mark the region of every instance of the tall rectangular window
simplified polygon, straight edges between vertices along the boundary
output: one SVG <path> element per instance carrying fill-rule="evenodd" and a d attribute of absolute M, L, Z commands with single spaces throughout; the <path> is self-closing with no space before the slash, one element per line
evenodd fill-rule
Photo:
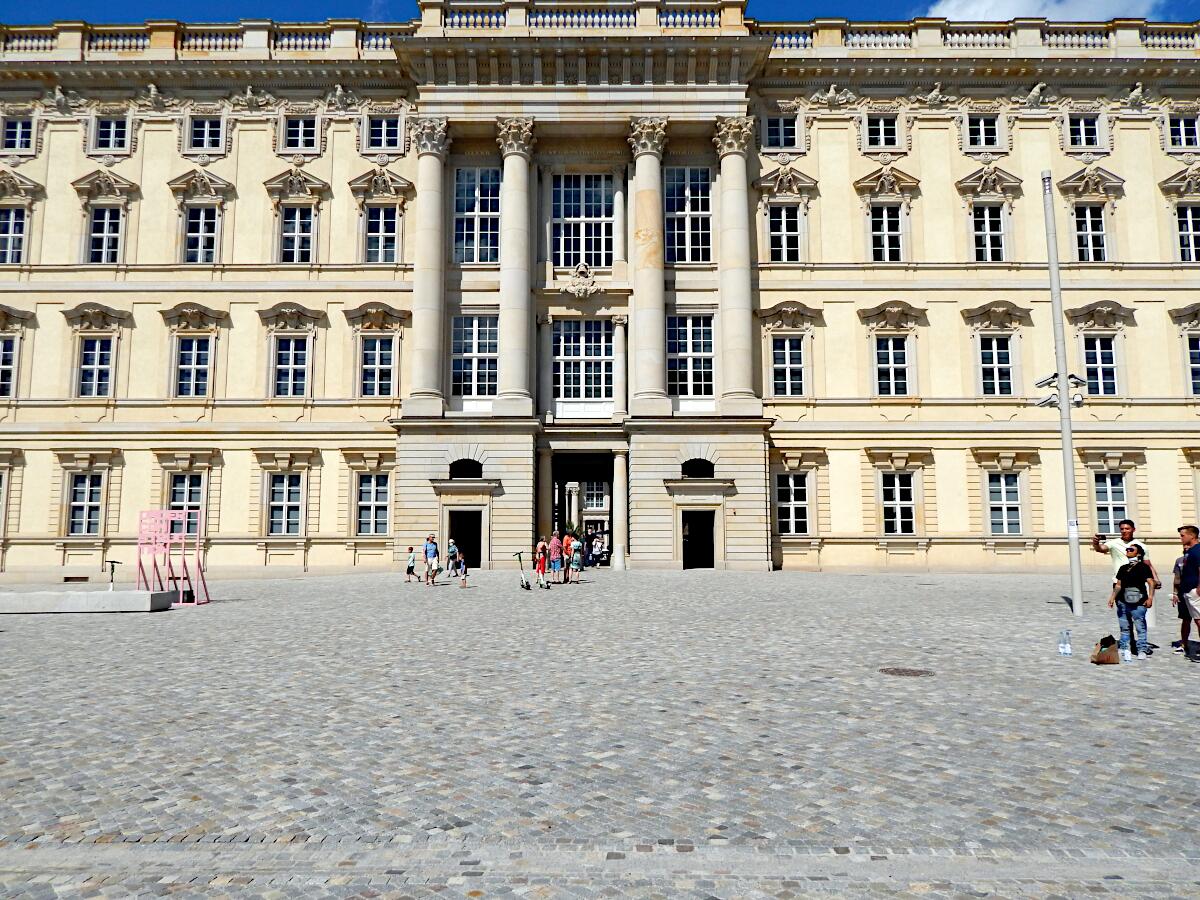
<path fill-rule="evenodd" d="M 122 208 L 115 206 L 95 206 L 91 208 L 89 220 L 90 226 L 88 250 L 88 262 L 100 264 L 115 264 L 119 262 L 124 217 Z"/>
<path fill-rule="evenodd" d="M 1085 372 L 1088 394 L 1092 396 L 1115 396 L 1117 392 L 1117 369 L 1115 347 L 1115 337 L 1106 335 L 1087 335 L 1083 337 Z"/>
<path fill-rule="evenodd" d="M 33 149 L 33 120 L 29 118 L 13 118 L 5 117 L 3 121 L 3 131 L 0 137 L 0 149 L 11 151 L 28 151 Z"/>
<path fill-rule="evenodd" d="M 1182 204 L 1177 207 L 1178 236 L 1180 251 L 1180 258 L 1182 262 L 1200 262 L 1200 205 L 1192 204 Z"/>
<path fill-rule="evenodd" d="M 664 172 L 664 220 L 667 263 L 701 263 L 711 261 L 711 173 L 708 167 L 667 167 Z"/>
<path fill-rule="evenodd" d="M 784 335 L 772 337 L 772 374 L 773 392 L 775 396 L 800 396 L 805 393 L 804 374 L 804 335 Z"/>
<path fill-rule="evenodd" d="M 18 264 L 23 262 L 27 215 L 25 208 L 15 207 L 0 207 L 0 264 Z"/>
<path fill-rule="evenodd" d="M 866 126 L 866 146 L 871 149 L 894 148 L 898 147 L 898 121 L 896 115 L 868 115 Z"/>
<path fill-rule="evenodd" d="M 497 263 L 499 258 L 500 201 L 501 170 L 496 168 L 458 168 L 455 175 L 454 261 L 458 263 Z"/>
<path fill-rule="evenodd" d="M 308 336 L 277 336 L 275 340 L 273 372 L 273 396 L 278 398 L 293 397 L 301 397 L 306 396 L 309 353 Z"/>
<path fill-rule="evenodd" d="M 1000 204 L 976 204 L 972 210 L 975 262 L 999 262 L 1005 259 L 1004 245 L 1003 208 Z"/>
<path fill-rule="evenodd" d="M 103 472 L 76 472 L 71 475 L 68 515 L 68 536 L 88 536 L 99 535 L 103 502 Z"/>
<path fill-rule="evenodd" d="M 1176 149 L 1195 149 L 1200 148 L 1200 117 L 1193 115 L 1185 116 L 1171 116 L 1169 121 L 1170 147 Z"/>
<path fill-rule="evenodd" d="M 1096 506 L 1096 531 L 1102 534 L 1115 534 L 1119 532 L 1118 523 L 1128 517 L 1125 477 L 1124 473 L 1094 473 L 1094 483 Z"/>
<path fill-rule="evenodd" d="M 688 316 L 669 316 L 667 320 L 667 381 L 668 393 L 675 397 L 709 397 L 714 395 L 713 362 L 713 317 L 709 315 L 692 315 Z"/>
<path fill-rule="evenodd" d="M 781 536 L 790 535 L 805 535 L 809 533 L 810 527 L 808 484 L 807 473 L 784 473 L 776 475 L 776 511 L 778 532 Z"/>
<path fill-rule="evenodd" d="M 128 145 L 128 121 L 124 118 L 98 118 L 95 123 L 94 150 L 126 150 Z"/>
<path fill-rule="evenodd" d="M 584 481 L 582 486 L 583 508 L 589 510 L 598 510 L 606 508 L 607 504 L 606 489 L 606 482 L 600 481 Z"/>
<path fill-rule="evenodd" d="M 802 210 L 800 204 L 771 204 L 768 208 L 768 233 L 771 262 L 793 263 L 802 262 Z"/>
<path fill-rule="evenodd" d="M 365 263 L 394 263 L 398 261 L 399 234 L 398 224 L 399 218 L 397 206 L 386 205 L 382 206 L 366 206 Z"/>
<path fill-rule="evenodd" d="M 189 133 L 188 148 L 195 151 L 218 150 L 222 147 L 222 121 L 220 117 L 192 117 L 189 121 Z"/>
<path fill-rule="evenodd" d="M 217 262 L 218 216 L 219 212 L 216 206 L 189 206 L 186 210 L 186 225 L 184 251 L 184 262 L 189 263 L 209 264 Z"/>
<path fill-rule="evenodd" d="M 112 357 L 113 339 L 109 337 L 82 337 L 80 341 L 80 352 L 78 372 L 77 389 L 78 397 L 110 397 L 112 373 Z"/>
<path fill-rule="evenodd" d="M 487 397 L 496 395 L 498 384 L 498 316 L 457 316 L 453 318 L 452 333 L 452 395 L 462 397 Z"/>
<path fill-rule="evenodd" d="M 766 117 L 763 135 L 763 147 L 769 149 L 790 149 L 798 146 L 797 118 L 793 116 L 773 117 Z"/>
<path fill-rule="evenodd" d="M 901 208 L 899 204 L 890 204 L 876 203 L 871 206 L 870 213 L 872 262 L 902 262 L 902 241 Z"/>
<path fill-rule="evenodd" d="M 172 472 L 169 488 L 168 509 L 186 512 L 185 523 L 172 522 L 172 531 L 178 533 L 181 529 L 181 525 L 186 526 L 186 534 L 195 535 L 199 532 L 200 520 L 203 506 L 204 488 L 204 475 L 198 472 Z"/>
<path fill-rule="evenodd" d="M 268 491 L 268 535 L 301 535 L 302 517 L 302 473 L 288 472 L 286 473 L 271 473 Z"/>
<path fill-rule="evenodd" d="M 285 118 L 284 133 L 284 148 L 291 150 L 312 150 L 317 148 L 317 118 L 310 116 L 290 116 Z"/>
<path fill-rule="evenodd" d="M 882 472 L 881 477 L 881 503 L 883 515 L 883 534 L 888 535 L 915 535 L 916 506 L 914 480 L 914 472 Z"/>
<path fill-rule="evenodd" d="M 610 268 L 613 261 L 614 233 L 613 229 L 614 201 L 614 180 L 611 174 L 589 173 L 555 174 L 552 184 L 552 249 L 553 263 L 556 267 L 573 268 L 582 263 L 594 268 Z"/>
<path fill-rule="evenodd" d="M 393 395 L 395 335 L 388 334 L 380 336 L 362 336 L 361 341 L 361 362 L 360 389 L 362 397 L 389 397 Z"/>
<path fill-rule="evenodd" d="M 1081 203 L 1074 206 L 1077 250 L 1077 260 L 1083 262 L 1105 262 L 1107 257 L 1103 206 L 1099 204 L 1085 204 Z"/>
<path fill-rule="evenodd" d="M 989 526 L 991 535 L 1016 535 L 1021 533 L 1021 512 L 1019 475 L 1015 473 L 988 473 Z"/>
<path fill-rule="evenodd" d="M 553 324 L 553 378 L 555 398 L 561 400 L 584 399 L 609 400 L 613 398 L 613 372 L 614 358 L 612 321 L 607 319 L 568 320 L 555 320 Z"/>
<path fill-rule="evenodd" d="M 181 398 L 198 397 L 207 397 L 209 393 L 211 337 L 205 336 L 179 336 L 177 340 L 176 374 L 175 385 L 176 396 Z"/>
<path fill-rule="evenodd" d="M 17 353 L 17 338 L 11 335 L 0 337 L 0 397 L 9 398 L 15 396 L 16 388 Z"/>
<path fill-rule="evenodd" d="M 1200 335 L 1188 335 L 1188 361 L 1191 392 L 1193 396 L 1200 396 Z"/>
<path fill-rule="evenodd" d="M 1068 127 L 1069 146 L 1074 149 L 1100 148 L 1100 134 L 1099 117 L 1095 115 L 1073 114 L 1069 116 Z"/>
<path fill-rule="evenodd" d="M 402 150 L 404 137 L 400 116 L 371 116 L 368 120 L 368 129 L 367 150 Z"/>
<path fill-rule="evenodd" d="M 280 260 L 284 263 L 311 263 L 313 259 L 314 229 L 314 207 L 307 205 L 282 206 L 281 213 Z"/>
<path fill-rule="evenodd" d="M 908 372 L 909 363 L 908 356 L 908 338 L 904 335 L 875 337 L 876 369 L 876 388 L 879 396 L 905 396 L 909 395 Z"/>
<path fill-rule="evenodd" d="M 358 478 L 357 507 L 357 535 L 383 535 L 388 533 L 389 492 L 388 488 L 389 478 L 386 473 L 359 473 Z"/>
<path fill-rule="evenodd" d="M 979 335 L 979 345 L 981 380 L 981 388 L 983 396 L 1011 396 L 1013 392 L 1013 368 L 1010 337 L 1001 335 Z"/>
<path fill-rule="evenodd" d="M 967 136 L 969 149 L 993 149 L 999 147 L 999 136 L 998 117 L 994 115 L 969 115 L 967 121 Z"/>

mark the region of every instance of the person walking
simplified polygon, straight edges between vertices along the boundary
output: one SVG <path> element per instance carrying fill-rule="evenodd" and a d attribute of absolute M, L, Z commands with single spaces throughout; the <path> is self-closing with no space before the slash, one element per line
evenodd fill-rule
<path fill-rule="evenodd" d="M 406 583 L 412 581 L 415 575 L 416 559 L 416 553 L 413 546 L 408 546 L 408 555 L 406 563 Z"/>
<path fill-rule="evenodd" d="M 451 580 L 457 576 L 458 572 L 459 562 L 461 554 L 453 538 L 448 536 L 446 555 L 446 568 L 448 576 Z"/>
<path fill-rule="evenodd" d="M 594 564 L 593 551 L 594 538 L 595 536 L 593 530 L 589 528 L 585 533 L 583 540 L 583 568 L 589 568 Z"/>
<path fill-rule="evenodd" d="M 1186 604 L 1190 620 L 1198 620 L 1198 629 L 1200 629 L 1200 530 L 1194 525 L 1185 525 L 1177 529 L 1184 552 L 1184 561 L 1181 568 L 1178 592 L 1181 604 Z M 1191 659 L 1200 659 L 1200 656 L 1193 656 L 1187 653 L 1188 649 L 1185 641 L 1184 652 Z"/>
<path fill-rule="evenodd" d="M 1140 544 L 1129 542 L 1126 548 L 1127 562 L 1117 572 L 1115 586 L 1109 600 L 1109 608 L 1116 607 L 1120 631 L 1119 647 L 1126 662 L 1132 661 L 1130 646 L 1132 628 L 1136 633 L 1137 659 L 1146 660 L 1149 647 L 1147 633 L 1146 612 L 1153 604 L 1155 581 L 1151 568 L 1145 561 L 1145 553 Z"/>
<path fill-rule="evenodd" d="M 422 549 L 422 554 L 425 564 L 425 582 L 428 587 L 436 584 L 436 577 L 440 563 L 439 549 L 434 534 L 430 533 L 427 537 Z"/>
<path fill-rule="evenodd" d="M 1183 600 L 1180 590 L 1182 571 L 1187 559 L 1186 555 L 1181 555 L 1176 560 L 1173 567 L 1171 597 L 1172 605 L 1176 607 L 1178 617 L 1180 621 L 1180 640 L 1171 643 L 1174 652 L 1188 655 L 1190 633 L 1193 620 L 1188 603 Z M 1196 621 L 1197 631 L 1200 636 L 1200 621 Z"/>
<path fill-rule="evenodd" d="M 584 546 L 583 541 L 576 537 L 571 543 L 570 552 L 570 564 L 568 577 L 573 577 L 576 584 L 580 584 L 583 565 L 583 551 Z"/>
<path fill-rule="evenodd" d="M 548 560 L 549 547 L 544 535 L 541 535 L 535 547 L 534 554 L 534 566 L 537 579 L 537 583 L 540 588 L 547 588 L 546 576 L 546 572 Z"/>
<path fill-rule="evenodd" d="M 549 546 L 549 559 L 551 575 L 551 581 L 554 583 L 561 583 L 563 545 L 558 531 L 553 531 Z"/>

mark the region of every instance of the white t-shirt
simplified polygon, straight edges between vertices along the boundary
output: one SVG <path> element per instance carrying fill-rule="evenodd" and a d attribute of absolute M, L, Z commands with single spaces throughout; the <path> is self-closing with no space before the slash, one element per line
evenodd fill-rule
<path fill-rule="evenodd" d="M 1129 561 L 1126 555 L 1126 548 L 1132 544 L 1141 547 L 1148 560 L 1148 550 L 1143 542 L 1136 539 L 1128 543 L 1119 538 L 1108 538 L 1104 542 L 1112 562 L 1114 578 L 1121 567 Z"/>

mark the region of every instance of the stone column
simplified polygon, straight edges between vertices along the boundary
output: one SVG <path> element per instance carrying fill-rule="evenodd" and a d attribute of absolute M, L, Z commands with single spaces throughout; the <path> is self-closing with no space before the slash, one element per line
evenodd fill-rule
<path fill-rule="evenodd" d="M 549 540 L 550 534 L 553 529 L 553 491 L 552 452 L 550 448 L 538 448 L 537 495 L 538 510 L 537 512 L 538 536 L 544 536 Z"/>
<path fill-rule="evenodd" d="M 723 414 L 761 416 L 762 401 L 755 394 L 753 377 L 755 329 L 750 266 L 750 215 L 748 201 L 747 151 L 754 145 L 754 117 L 738 116 L 718 118 L 714 138 L 720 157 L 719 259 L 720 365 L 719 381 L 722 386 L 720 408 Z"/>
<path fill-rule="evenodd" d="M 614 398 L 613 421 L 623 421 L 628 415 L 627 370 L 627 350 L 626 331 L 628 320 L 627 315 L 616 315 L 612 316 L 614 357 L 613 364 L 613 392 Z"/>
<path fill-rule="evenodd" d="M 571 523 L 577 531 L 580 526 L 580 482 L 570 482 L 566 485 L 567 503 L 566 521 L 564 523 L 564 529 L 567 523 Z"/>
<path fill-rule="evenodd" d="M 625 182 L 626 174 L 624 166 L 613 172 L 614 182 L 614 216 L 613 221 L 614 243 L 614 270 L 622 263 L 626 262 L 626 242 L 627 238 L 626 213 L 626 187 Z"/>
<path fill-rule="evenodd" d="M 498 141 L 503 157 L 503 170 L 500 204 L 500 246 L 499 339 L 500 359 L 497 396 L 492 408 L 495 414 L 526 416 L 533 415 L 533 400 L 531 392 L 531 348 L 529 344 L 532 313 L 530 258 L 530 161 L 534 142 L 532 117 L 514 117 L 497 119 Z"/>
<path fill-rule="evenodd" d="M 539 318 L 539 346 L 537 359 L 539 391 L 539 407 L 546 421 L 552 421 L 555 407 L 553 392 L 553 317 L 548 313 Z"/>
<path fill-rule="evenodd" d="M 612 507 L 612 532 L 611 565 L 614 570 L 626 570 L 626 555 L 628 540 L 628 449 L 619 449 L 614 452 L 613 462 Z"/>
<path fill-rule="evenodd" d="M 419 117 L 411 120 L 411 137 L 418 154 L 417 189 L 415 212 L 415 257 L 413 279 L 413 303 L 412 334 L 408 349 L 411 356 L 411 385 L 403 408 L 404 416 L 440 416 L 444 413 L 443 377 L 445 307 L 444 286 L 445 272 L 444 159 L 450 143 L 447 118 Z"/>
<path fill-rule="evenodd" d="M 634 343 L 635 392 L 630 411 L 639 416 L 665 416 L 671 414 L 672 408 L 666 389 L 666 361 L 663 206 L 661 160 L 666 141 L 666 118 L 647 117 L 632 120 L 629 141 L 633 149 L 635 165 L 634 206 L 634 245 L 631 249 L 633 269 L 633 298 L 632 311 Z"/>

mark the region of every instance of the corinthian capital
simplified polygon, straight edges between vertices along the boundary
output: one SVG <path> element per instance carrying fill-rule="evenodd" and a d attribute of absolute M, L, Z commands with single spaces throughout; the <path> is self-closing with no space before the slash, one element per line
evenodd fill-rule
<path fill-rule="evenodd" d="M 504 156 L 515 154 L 530 158 L 535 140 L 533 132 L 534 121 L 532 117 L 497 118 L 497 142 Z"/>
<path fill-rule="evenodd" d="M 713 139 L 718 151 L 721 156 L 731 153 L 745 154 L 753 142 L 755 130 L 755 121 L 753 117 L 747 116 L 734 116 L 732 117 L 719 117 L 716 121 L 716 132 Z"/>
<path fill-rule="evenodd" d="M 632 148 L 635 157 L 647 153 L 661 157 L 666 143 L 666 130 L 667 120 L 663 117 L 645 117 L 632 119 L 630 124 L 631 130 L 628 140 Z"/>
<path fill-rule="evenodd" d="M 414 117 L 410 122 L 410 135 L 419 155 L 430 154 L 444 156 L 450 145 L 450 138 L 448 134 L 448 120 L 443 117 Z"/>

